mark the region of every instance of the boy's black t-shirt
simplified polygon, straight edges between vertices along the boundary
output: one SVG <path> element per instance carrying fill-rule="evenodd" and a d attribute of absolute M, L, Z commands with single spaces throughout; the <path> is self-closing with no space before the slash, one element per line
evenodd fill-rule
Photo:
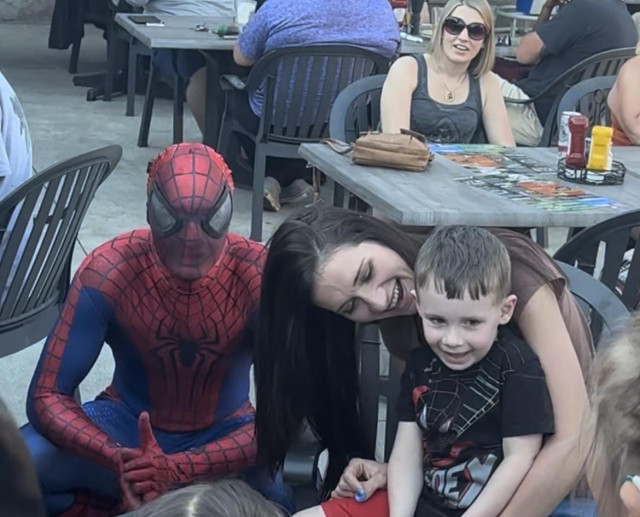
<path fill-rule="evenodd" d="M 398 401 L 398 416 L 400 421 L 417 422 L 423 432 L 424 467 L 425 485 L 416 510 L 416 517 L 458 516 L 462 514 L 476 498 L 503 457 L 502 438 L 538 434 L 550 434 L 554 431 L 552 407 L 543 371 L 537 357 L 524 341 L 507 328 L 501 328 L 496 341 L 482 360 L 464 371 L 451 370 L 441 362 L 427 344 L 413 350 L 403 373 L 401 391 Z"/>

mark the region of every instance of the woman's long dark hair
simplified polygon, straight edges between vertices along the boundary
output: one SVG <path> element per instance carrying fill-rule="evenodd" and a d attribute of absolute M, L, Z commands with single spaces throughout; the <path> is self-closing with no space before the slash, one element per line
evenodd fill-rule
<path fill-rule="evenodd" d="M 355 353 L 355 324 L 343 317 L 315 306 L 312 302 L 313 286 L 319 269 L 327 258 L 340 247 L 372 241 L 394 250 L 412 268 L 424 237 L 405 232 L 401 228 L 368 215 L 333 207 L 319 209 L 314 207 L 296 214 L 283 222 L 271 238 L 262 281 L 259 324 L 254 360 L 257 400 L 256 427 L 259 463 L 275 470 L 282 465 L 287 451 L 298 438 L 306 418 L 329 451 L 329 466 L 324 487 L 333 488 L 350 458 L 363 455 L 366 450 L 360 419 L 358 391 L 358 359 Z M 524 261 L 544 278 L 559 277 L 557 273 L 527 258 L 529 246 L 537 246 L 526 237 L 504 230 L 496 230 L 498 237 L 505 243 L 513 260 Z"/>
<path fill-rule="evenodd" d="M 337 208 L 307 209 L 284 221 L 271 238 L 262 281 L 260 312 L 254 370 L 257 398 L 256 426 L 259 461 L 273 469 L 281 466 L 288 449 L 297 439 L 306 418 L 328 449 L 330 461 L 325 486 L 333 487 L 351 457 L 362 456 L 366 449 L 359 416 L 357 359 L 354 345 L 356 324 L 340 316 L 312 305 L 312 292 L 317 273 L 324 260 L 340 247 L 370 241 L 377 242 L 395 251 L 409 264 L 413 264 L 420 242 L 390 225 L 371 216 Z"/>

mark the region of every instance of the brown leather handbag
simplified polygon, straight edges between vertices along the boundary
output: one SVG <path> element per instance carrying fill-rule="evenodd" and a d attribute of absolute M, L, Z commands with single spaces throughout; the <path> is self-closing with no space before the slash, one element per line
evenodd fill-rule
<path fill-rule="evenodd" d="M 370 132 L 363 134 L 351 145 L 331 139 L 324 140 L 329 145 L 337 152 L 345 155 L 352 150 L 352 161 L 357 164 L 417 172 L 423 172 L 432 158 L 432 154 L 428 148 L 424 135 L 402 128 L 400 134 L 392 134 L 376 132 Z"/>

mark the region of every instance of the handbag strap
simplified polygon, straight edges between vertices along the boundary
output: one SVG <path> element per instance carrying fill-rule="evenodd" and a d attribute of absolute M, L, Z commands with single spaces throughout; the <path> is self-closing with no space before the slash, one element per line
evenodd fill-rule
<path fill-rule="evenodd" d="M 420 133 L 407 129 L 403 128 L 399 130 L 401 134 L 403 134 L 408 135 L 418 140 L 423 143 L 426 143 L 426 137 Z"/>
<path fill-rule="evenodd" d="M 335 152 L 339 154 L 344 155 L 350 152 L 353 148 L 353 144 L 349 144 L 340 140 L 332 138 L 326 138 L 321 140 L 321 143 L 327 145 Z"/>

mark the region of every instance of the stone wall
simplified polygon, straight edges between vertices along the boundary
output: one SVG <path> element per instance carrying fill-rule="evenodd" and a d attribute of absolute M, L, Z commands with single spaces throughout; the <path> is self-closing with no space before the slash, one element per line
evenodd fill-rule
<path fill-rule="evenodd" d="M 0 0 L 0 22 L 5 21 L 41 21 L 50 20 L 55 0 Z"/>

